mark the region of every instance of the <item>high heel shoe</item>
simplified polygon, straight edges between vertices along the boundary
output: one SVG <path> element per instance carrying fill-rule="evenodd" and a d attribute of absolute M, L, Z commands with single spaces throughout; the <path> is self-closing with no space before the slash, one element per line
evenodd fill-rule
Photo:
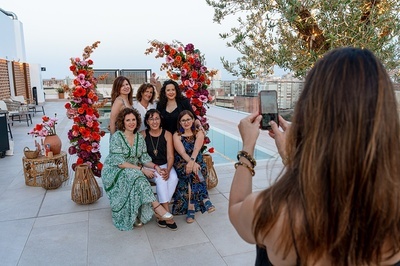
<path fill-rule="evenodd" d="M 157 213 L 156 209 L 162 205 L 160 204 L 159 204 L 155 207 L 153 207 L 154 212 L 156 216 L 159 220 L 164 220 L 162 221 L 169 220 L 173 219 L 173 215 L 167 211 L 162 215 L 158 213 Z"/>

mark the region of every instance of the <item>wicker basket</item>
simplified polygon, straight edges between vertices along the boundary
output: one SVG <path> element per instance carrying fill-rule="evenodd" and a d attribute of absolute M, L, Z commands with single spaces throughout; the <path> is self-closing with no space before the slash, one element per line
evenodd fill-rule
<path fill-rule="evenodd" d="M 81 164 L 76 167 L 75 172 L 75 176 L 72 187 L 71 192 L 71 198 L 75 203 L 80 204 L 90 204 L 98 200 L 102 195 L 101 190 L 94 176 L 92 171 L 87 164 Z"/>
<path fill-rule="evenodd" d="M 37 158 L 39 154 L 39 150 L 36 150 L 32 151 L 27 147 L 25 147 L 24 150 L 24 154 L 27 159 L 33 159 Z"/>
<path fill-rule="evenodd" d="M 51 166 L 52 167 L 47 167 L 45 170 L 44 175 L 42 179 L 42 187 L 46 189 L 47 190 L 55 189 L 61 186 L 62 182 L 62 177 L 60 174 L 60 172 L 57 167 Z"/>

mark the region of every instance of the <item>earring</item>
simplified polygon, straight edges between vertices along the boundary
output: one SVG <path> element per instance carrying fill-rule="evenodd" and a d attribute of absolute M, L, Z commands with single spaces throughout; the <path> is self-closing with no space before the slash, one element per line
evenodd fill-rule
<path fill-rule="evenodd" d="M 184 130 L 181 126 L 179 130 L 180 133 L 184 133 Z"/>

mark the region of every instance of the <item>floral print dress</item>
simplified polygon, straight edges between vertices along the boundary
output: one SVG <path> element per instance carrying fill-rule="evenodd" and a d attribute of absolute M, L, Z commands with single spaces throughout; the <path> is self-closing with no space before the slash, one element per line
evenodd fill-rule
<path fill-rule="evenodd" d="M 173 195 L 174 200 L 172 208 L 172 214 L 177 215 L 182 215 L 187 213 L 188 207 L 188 200 L 190 195 L 190 203 L 193 203 L 194 205 L 195 212 L 200 211 L 203 213 L 206 211 L 203 201 L 204 200 L 209 198 L 206 182 L 208 175 L 206 163 L 203 161 L 203 157 L 201 153 L 199 153 L 195 161 L 200 164 L 201 168 L 200 172 L 204 179 L 203 181 L 200 180 L 199 175 L 194 173 L 186 174 L 185 169 L 187 162 L 183 159 L 179 153 L 175 152 L 174 166 L 178 175 L 179 180 L 177 186 L 174 196 Z M 181 140 L 187 154 L 192 154 L 195 142 L 195 136 L 181 136 Z M 191 195 L 188 194 L 189 190 L 189 184 L 191 188 Z"/>
<path fill-rule="evenodd" d="M 105 160 L 102 172 L 102 177 L 103 185 L 111 206 L 113 223 L 120 231 L 133 230 L 133 225 L 137 217 L 144 223 L 148 222 L 153 217 L 153 212 L 151 203 L 156 201 L 152 188 L 145 175 L 138 169 L 134 169 L 128 168 L 122 169 L 117 166 L 120 164 L 126 162 L 136 165 L 146 163 L 151 161 L 151 157 L 148 155 L 146 145 L 143 137 L 140 133 L 135 133 L 135 138 L 133 146 L 130 146 L 123 132 L 117 130 L 111 137 L 109 149 L 109 154 Z"/>

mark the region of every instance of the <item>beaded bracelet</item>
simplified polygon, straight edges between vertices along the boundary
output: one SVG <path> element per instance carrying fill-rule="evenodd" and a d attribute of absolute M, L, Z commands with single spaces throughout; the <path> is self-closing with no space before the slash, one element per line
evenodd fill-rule
<path fill-rule="evenodd" d="M 250 172 L 253 177 L 255 174 L 254 168 L 251 167 L 247 164 L 240 161 L 234 164 L 236 170 L 238 166 L 245 166 Z"/>
<path fill-rule="evenodd" d="M 245 158 L 251 163 L 253 168 L 256 166 L 256 161 L 250 154 L 245 151 L 242 150 L 237 153 L 237 158 L 239 161 L 240 157 L 244 157 Z"/>

